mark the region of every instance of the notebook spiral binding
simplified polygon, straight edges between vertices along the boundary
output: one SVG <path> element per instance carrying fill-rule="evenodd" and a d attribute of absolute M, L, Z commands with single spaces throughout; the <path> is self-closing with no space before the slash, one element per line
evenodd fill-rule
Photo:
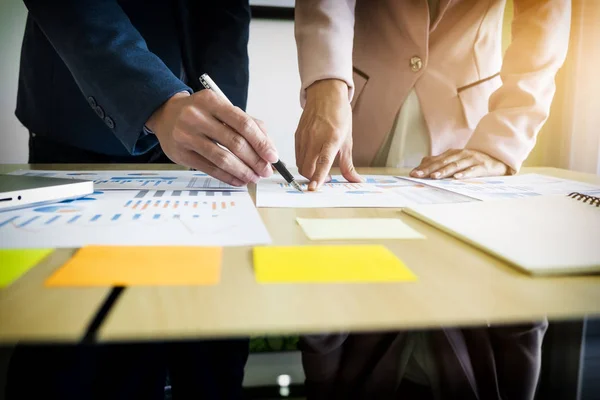
<path fill-rule="evenodd" d="M 600 197 L 598 197 L 592 196 L 577 192 L 573 192 L 568 195 L 568 197 L 570 197 L 580 201 L 583 201 L 583 203 L 587 203 L 591 205 L 595 205 L 596 207 L 600 207 Z"/>

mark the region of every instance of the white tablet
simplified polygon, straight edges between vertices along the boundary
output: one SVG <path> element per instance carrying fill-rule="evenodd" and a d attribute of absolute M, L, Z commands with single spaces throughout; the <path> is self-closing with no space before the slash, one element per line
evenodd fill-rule
<path fill-rule="evenodd" d="M 0 174 L 0 211 L 36 205 L 43 203 L 56 202 L 68 199 L 82 197 L 91 194 L 94 190 L 93 181 L 77 180 L 46 177 L 7 175 Z"/>

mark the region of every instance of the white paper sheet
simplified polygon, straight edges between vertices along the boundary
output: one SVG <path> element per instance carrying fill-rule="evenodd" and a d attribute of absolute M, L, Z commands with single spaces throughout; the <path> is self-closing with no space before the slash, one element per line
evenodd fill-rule
<path fill-rule="evenodd" d="M 31 208 L 0 213 L 0 243 L 3 248 L 15 248 L 78 247 L 86 245 L 172 245 L 231 246 L 271 243 L 270 238 L 248 193 L 244 192 L 216 191 L 157 191 L 151 190 L 121 191 L 99 191 L 84 198 Z"/>
<path fill-rule="evenodd" d="M 342 176 L 333 176 L 331 182 L 327 183 L 316 192 L 307 192 L 307 179 L 298 177 L 297 181 L 305 190 L 302 194 L 292 187 L 278 174 L 270 178 L 261 180 L 257 186 L 257 207 L 290 208 L 315 208 L 358 207 L 395 208 L 419 204 L 441 203 L 470 201 L 471 200 L 458 195 L 391 176 L 361 175 L 365 182 L 361 183 L 348 183 Z"/>
<path fill-rule="evenodd" d="M 387 188 L 392 191 L 402 199 L 402 203 L 407 206 L 423 204 L 442 204 L 468 202 L 477 201 L 476 199 L 459 194 L 446 190 L 426 185 L 419 182 L 414 182 L 407 180 L 401 180 L 400 183 L 392 185 L 387 185 Z"/>
<path fill-rule="evenodd" d="M 117 171 L 75 171 L 41 170 L 20 170 L 10 173 L 16 175 L 27 175 L 53 177 L 72 179 L 93 180 L 95 189 L 104 190 L 143 189 L 178 190 L 226 190 L 247 191 L 247 187 L 235 187 L 211 177 L 204 173 L 198 171 L 158 170 L 139 171 L 135 170 Z"/>
<path fill-rule="evenodd" d="M 572 192 L 591 192 L 600 189 L 600 187 L 584 183 L 537 174 L 522 174 L 524 175 L 478 178 L 461 180 L 451 179 L 437 180 L 402 177 L 404 179 L 430 186 L 447 190 L 459 194 L 481 200 L 491 200 L 508 199 L 539 196 L 542 195 L 567 195 Z"/>

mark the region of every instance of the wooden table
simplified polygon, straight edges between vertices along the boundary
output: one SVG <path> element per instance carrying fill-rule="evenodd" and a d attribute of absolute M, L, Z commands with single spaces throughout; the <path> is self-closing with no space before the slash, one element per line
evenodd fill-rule
<path fill-rule="evenodd" d="M 259 211 L 275 245 L 300 245 L 311 244 L 295 221 L 296 217 L 397 217 L 426 236 L 426 240 L 336 241 L 317 243 L 382 243 L 393 251 L 420 279 L 414 283 L 359 284 L 303 284 L 267 285 L 255 283 L 251 260 L 251 247 L 225 247 L 221 283 L 213 287 L 127 287 L 109 312 L 97 333 L 96 341 L 200 338 L 299 333 L 345 330 L 359 331 L 415 328 L 529 321 L 546 317 L 552 320 L 575 319 L 600 314 L 600 276 L 530 277 L 494 258 L 395 209 L 261 209 Z M 85 334 L 93 317 L 111 292 L 111 288 L 45 288 L 42 281 L 71 256 L 73 250 L 60 249 L 9 287 L 0 291 L 0 343 L 24 340 L 47 341 L 79 341 Z M 37 165 L 35 169 L 175 169 L 173 165 Z M 534 172 L 600 184 L 600 177 L 549 168 L 524 169 L 521 173 Z M 407 171 L 389 169 L 361 169 L 364 174 L 401 174 Z M 22 165 L 0 166 L 0 172 L 30 167 Z"/>

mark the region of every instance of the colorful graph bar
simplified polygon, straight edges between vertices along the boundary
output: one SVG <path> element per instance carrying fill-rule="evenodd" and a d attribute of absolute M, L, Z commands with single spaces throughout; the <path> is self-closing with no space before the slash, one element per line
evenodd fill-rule
<path fill-rule="evenodd" d="M 5 225 L 9 224 L 19 218 L 18 216 L 14 216 L 0 223 L 0 228 L 4 227 Z"/>
<path fill-rule="evenodd" d="M 220 196 L 232 196 L 232 192 L 228 191 L 207 191 L 191 190 L 187 191 L 179 190 L 168 191 L 164 190 L 156 190 L 151 196 L 155 198 L 159 198 L 167 196 L 178 197 L 184 197 L 186 194 L 190 197 L 207 196 L 211 197 Z M 150 190 L 145 189 L 140 191 L 133 197 L 136 199 L 142 199 L 148 197 L 150 194 Z M 289 187 L 289 185 L 280 184 L 283 187 Z"/>
<path fill-rule="evenodd" d="M 70 216 L 55 215 L 51 217 L 43 222 L 44 225 L 51 225 L 56 223 L 62 219 L 63 217 L 67 224 L 74 224 L 81 220 L 86 214 Z M 112 222 L 117 223 L 124 218 L 131 218 L 135 221 L 140 219 L 144 215 L 141 213 L 137 213 L 130 217 L 127 214 L 117 213 L 107 217 L 106 222 Z M 214 211 L 221 209 L 225 210 L 229 207 L 234 207 L 236 202 L 230 201 L 229 202 L 221 201 L 219 202 L 211 202 L 210 205 Z M 167 216 L 160 213 L 155 213 L 151 215 L 153 220 L 159 220 L 166 217 L 178 220 L 182 218 L 182 214 L 175 214 Z M 25 227 L 31 224 L 42 217 L 40 216 L 33 216 L 16 225 L 19 229 Z M 0 223 L 0 228 L 6 226 L 19 220 L 22 216 L 14 216 L 1 222 Z M 102 220 L 103 214 L 96 214 L 88 218 L 90 223 Z M 173 208 L 176 208 L 183 203 L 175 202 Z M 196 206 L 199 202 L 187 202 L 189 207 L 192 203 Z M 192 218 L 200 218 L 200 214 L 193 214 Z"/>
<path fill-rule="evenodd" d="M 39 218 L 39 216 L 35 216 L 27 220 L 19 225 L 17 226 L 20 228 L 24 227 L 28 225 Z"/>
<path fill-rule="evenodd" d="M 45 225 L 48 225 L 52 223 L 60 218 L 60 216 L 55 216 L 51 218 L 45 222 Z"/>
<path fill-rule="evenodd" d="M 281 183 L 278 185 L 282 188 L 290 188 L 293 187 L 289 184 L 285 183 Z M 308 188 L 307 187 L 307 184 L 303 183 L 299 185 L 304 189 Z"/>
<path fill-rule="evenodd" d="M 177 180 L 177 177 L 166 177 L 154 176 L 150 179 L 146 178 L 137 178 L 130 176 L 126 177 L 122 177 L 116 176 L 118 177 L 111 177 L 110 180 L 115 181 L 120 181 L 122 180 L 131 182 L 133 181 L 137 182 L 140 181 L 153 182 L 158 180 L 160 181 L 164 180 L 165 181 L 172 181 Z"/>
<path fill-rule="evenodd" d="M 362 187 L 362 185 L 361 184 L 353 183 L 346 183 L 342 185 L 349 189 L 361 189 Z"/>
<path fill-rule="evenodd" d="M 73 217 L 66 222 L 69 224 L 75 223 L 79 218 L 80 220 L 81 216 L 81 215 L 77 215 Z"/>
<path fill-rule="evenodd" d="M 188 207 L 197 208 L 200 203 L 199 201 L 187 201 L 189 200 L 182 201 L 178 200 L 174 201 L 168 200 L 148 200 L 144 202 L 138 200 L 138 201 L 134 203 L 130 200 L 124 203 L 124 207 L 127 208 L 131 206 L 131 209 L 137 209 L 141 204 L 140 211 L 144 211 L 150 207 L 156 208 L 169 209 L 177 209 L 181 207 Z"/>

